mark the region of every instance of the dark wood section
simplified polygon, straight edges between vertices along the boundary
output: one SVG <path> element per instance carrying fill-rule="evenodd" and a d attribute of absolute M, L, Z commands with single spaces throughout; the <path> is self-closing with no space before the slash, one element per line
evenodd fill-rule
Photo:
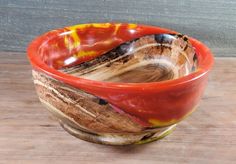
<path fill-rule="evenodd" d="M 134 0 L 57 0 L 0 0 L 0 50 L 9 51 L 25 51 L 27 44 L 36 36 L 49 30 L 75 24 L 91 22 L 102 22 L 115 21 L 141 23 L 155 25 L 173 29 L 180 32 L 194 37 L 206 43 L 213 51 L 218 56 L 236 56 L 236 13 L 236 0 L 230 0 L 225 1 L 219 0 L 183 0 L 179 1 L 173 0 L 146 0 L 142 1 Z"/>

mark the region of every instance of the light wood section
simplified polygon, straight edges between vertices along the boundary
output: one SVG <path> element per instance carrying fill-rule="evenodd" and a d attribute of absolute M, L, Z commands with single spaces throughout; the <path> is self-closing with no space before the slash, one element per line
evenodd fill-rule
<path fill-rule="evenodd" d="M 80 163 L 126 163 L 130 164 L 149 163 L 196 163 L 233 164 L 236 160 L 236 62 L 236 58 L 216 58 L 215 65 L 210 77 L 208 87 L 197 111 L 179 124 L 174 132 L 162 140 L 145 145 L 118 147 L 107 146 L 90 143 L 80 140 L 70 135 L 64 131 L 39 102 L 33 85 L 31 73 L 31 68 L 24 53 L 0 52 L 0 150 L 0 163 L 25 163 Z"/>

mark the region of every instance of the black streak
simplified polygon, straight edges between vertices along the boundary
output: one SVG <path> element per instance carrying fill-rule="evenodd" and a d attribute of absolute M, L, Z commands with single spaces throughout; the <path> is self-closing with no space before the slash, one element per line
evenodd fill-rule
<path fill-rule="evenodd" d="M 105 105 L 109 103 L 102 99 L 99 99 L 99 104 L 101 105 Z"/>

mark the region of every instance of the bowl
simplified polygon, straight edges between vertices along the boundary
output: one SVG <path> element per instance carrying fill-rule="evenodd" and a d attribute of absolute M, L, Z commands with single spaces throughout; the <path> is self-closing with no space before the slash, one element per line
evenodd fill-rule
<path fill-rule="evenodd" d="M 50 31 L 34 39 L 29 45 L 27 51 L 29 60 L 32 66 L 33 81 L 40 101 L 58 120 L 61 126 L 69 133 L 81 139 L 92 142 L 104 144 L 115 145 L 141 144 L 146 143 L 160 139 L 166 136 L 175 128 L 176 124 L 191 114 L 197 107 L 206 86 L 209 72 L 213 64 L 213 56 L 210 50 L 202 43 L 195 39 L 171 30 L 154 26 L 125 23 L 91 23 L 89 24 L 80 24 Z"/>

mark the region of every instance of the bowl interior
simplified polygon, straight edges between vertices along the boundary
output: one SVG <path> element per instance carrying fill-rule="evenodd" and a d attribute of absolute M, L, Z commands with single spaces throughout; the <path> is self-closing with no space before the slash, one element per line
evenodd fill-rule
<path fill-rule="evenodd" d="M 153 82 L 174 79 L 187 75 L 195 71 L 197 67 L 197 58 L 194 49 L 186 36 L 178 34 L 169 34 L 164 31 L 159 30 L 159 33 L 155 33 L 150 30 L 145 30 L 145 28 L 134 24 L 112 24 L 88 24 L 69 27 L 59 30 L 53 33 L 39 48 L 39 56 L 43 62 L 49 66 L 62 72 L 87 79 L 99 81 L 134 83 Z"/>

